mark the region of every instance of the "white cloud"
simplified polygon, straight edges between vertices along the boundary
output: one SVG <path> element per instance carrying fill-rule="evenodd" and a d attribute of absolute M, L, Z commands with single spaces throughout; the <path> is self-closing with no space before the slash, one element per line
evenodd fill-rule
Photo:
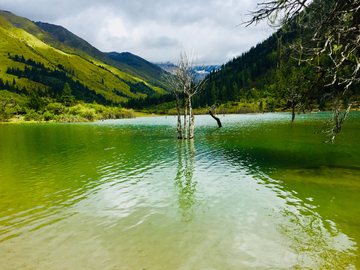
<path fill-rule="evenodd" d="M 129 34 L 123 22 L 120 18 L 105 18 L 106 26 L 103 30 L 105 32 L 104 35 L 108 34 L 109 36 L 122 37 L 129 37 Z"/>
<path fill-rule="evenodd" d="M 64 0 L 60 1 L 50 0 L 0 0 L 0 8 L 35 21 L 41 21 L 61 25 L 102 51 L 115 51 L 122 52 L 127 51 L 138 55 L 150 61 L 157 62 L 172 61 L 176 59 L 181 47 L 193 50 L 198 53 L 201 64 L 221 64 L 246 51 L 270 35 L 271 31 L 266 32 L 266 24 L 247 28 L 243 25 L 237 26 L 246 20 L 248 12 L 256 7 L 256 2 L 249 0 L 216 0 L 212 1 L 196 0 L 171 1 L 167 0 L 154 0 L 147 2 L 136 0 L 129 1 L 121 0 L 109 0 L 105 1 L 95 0 Z"/>

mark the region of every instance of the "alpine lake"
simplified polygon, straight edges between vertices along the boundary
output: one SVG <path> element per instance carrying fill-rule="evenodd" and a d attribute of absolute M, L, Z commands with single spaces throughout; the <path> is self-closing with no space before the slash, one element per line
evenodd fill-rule
<path fill-rule="evenodd" d="M 291 124 L 291 113 L 278 113 L 219 116 L 224 127 L 218 128 L 216 122 L 208 115 L 195 117 L 195 140 L 176 140 L 176 120 L 175 116 L 142 118 L 85 123 L 53 124 L 0 125 L 0 269 L 185 269 L 360 269 L 360 112 L 351 112 L 334 144 L 323 144 L 323 140 L 330 139 L 324 133 L 314 134 L 325 127 L 324 122 L 331 117 L 331 113 L 300 114 Z"/>

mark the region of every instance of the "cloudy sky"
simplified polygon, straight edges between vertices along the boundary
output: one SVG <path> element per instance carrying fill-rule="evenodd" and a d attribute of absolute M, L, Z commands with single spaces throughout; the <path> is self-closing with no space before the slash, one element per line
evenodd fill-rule
<path fill-rule="evenodd" d="M 120 52 L 130 52 L 144 58 L 149 61 L 156 62 L 176 61 L 178 55 L 181 50 L 196 52 L 200 64 L 208 65 L 215 64 L 222 64 L 246 51 L 269 36 L 273 32 L 265 23 L 260 25 L 248 27 L 239 24 L 248 19 L 249 10 L 255 10 L 257 1 L 253 0 L 183 0 L 179 1 L 165 0 L 153 0 L 149 1 L 141 0 L 0 0 L 0 9 L 9 11 L 19 16 L 25 17 L 33 21 L 40 21 L 63 26 L 75 34 L 84 39 L 103 52 L 115 51 Z"/>

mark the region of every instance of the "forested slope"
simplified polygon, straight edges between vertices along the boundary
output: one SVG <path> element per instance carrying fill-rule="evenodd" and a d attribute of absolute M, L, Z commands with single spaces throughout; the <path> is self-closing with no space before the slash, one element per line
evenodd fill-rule
<path fill-rule="evenodd" d="M 246 102 L 263 101 L 263 109 L 267 106 L 268 110 L 274 110 L 283 106 L 286 104 L 287 88 L 290 87 L 290 82 L 293 78 L 293 67 L 301 68 L 294 60 L 289 57 L 284 49 L 284 45 L 295 41 L 297 37 L 296 32 L 288 33 L 279 30 L 267 39 L 253 47 L 248 51 L 226 63 L 217 71 L 211 72 L 204 90 L 196 99 L 196 106 L 206 107 L 215 104 L 222 104 L 231 101 Z"/>

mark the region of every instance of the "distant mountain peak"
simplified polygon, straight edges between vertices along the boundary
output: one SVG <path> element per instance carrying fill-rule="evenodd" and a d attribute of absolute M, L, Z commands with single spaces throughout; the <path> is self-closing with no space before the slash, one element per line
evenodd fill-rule
<path fill-rule="evenodd" d="M 137 67 L 137 68 L 145 71 L 146 70 L 149 72 L 160 75 L 159 74 L 161 73 L 161 68 L 160 68 L 156 65 L 140 57 L 129 52 L 124 52 L 120 53 L 116 52 L 112 51 L 114 52 L 105 53 L 107 56 L 115 61 L 126 64 L 130 66 Z"/>

